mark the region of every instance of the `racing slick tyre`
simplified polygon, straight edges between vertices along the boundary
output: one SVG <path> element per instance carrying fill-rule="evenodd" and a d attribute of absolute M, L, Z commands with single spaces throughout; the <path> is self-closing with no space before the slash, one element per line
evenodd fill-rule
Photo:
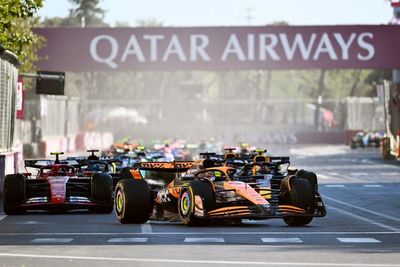
<path fill-rule="evenodd" d="M 201 225 L 206 223 L 207 221 L 206 219 L 197 217 L 195 215 L 195 195 L 200 196 L 202 201 L 203 209 L 206 212 L 214 209 L 215 205 L 215 195 L 213 190 L 209 183 L 200 181 L 191 181 L 188 186 L 184 187 L 181 191 L 178 202 L 178 209 L 179 215 L 182 221 L 186 225 Z"/>
<path fill-rule="evenodd" d="M 112 179 L 110 175 L 105 173 L 97 173 L 92 176 L 91 182 L 91 189 L 92 197 L 93 201 L 98 205 L 90 209 L 98 213 L 111 213 L 113 210 L 113 200 L 112 196 L 113 190 L 112 192 L 113 183 Z"/>
<path fill-rule="evenodd" d="M 318 189 L 318 186 L 317 175 L 313 172 L 306 171 L 302 169 L 301 169 L 297 171 L 296 175 L 298 178 L 302 178 L 307 180 L 310 184 L 314 193 L 317 193 Z"/>
<path fill-rule="evenodd" d="M 315 195 L 313 191 L 311 183 L 307 179 L 301 178 L 291 178 L 290 181 L 290 190 L 287 195 L 290 199 L 290 204 L 303 209 L 310 213 L 314 213 L 315 207 Z M 286 224 L 290 226 L 303 226 L 308 224 L 312 221 L 313 217 L 311 216 L 285 216 L 283 219 Z"/>
<path fill-rule="evenodd" d="M 128 223 L 141 224 L 147 222 L 153 210 L 153 205 L 152 194 L 150 188 L 145 180 L 124 179 L 119 181 L 116 187 L 115 192 L 115 205 L 116 213 L 118 220 L 122 223 Z"/>
<path fill-rule="evenodd" d="M 5 213 L 9 215 L 13 215 L 23 213 L 25 209 L 18 207 L 25 199 L 25 176 L 21 174 L 9 174 L 11 175 L 6 175 L 5 180 L 4 200 L 4 204 L 3 208 Z"/>

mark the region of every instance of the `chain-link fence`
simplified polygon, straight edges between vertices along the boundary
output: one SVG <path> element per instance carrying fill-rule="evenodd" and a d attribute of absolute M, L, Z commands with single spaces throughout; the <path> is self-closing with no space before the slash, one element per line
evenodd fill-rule
<path fill-rule="evenodd" d="M 349 97 L 346 99 L 347 107 L 347 129 L 352 130 L 385 130 L 384 109 L 383 103 L 379 102 L 378 98 L 358 97 Z"/>
<path fill-rule="evenodd" d="M 226 139 L 232 136 L 254 133 L 334 132 L 352 130 L 372 129 L 376 130 L 383 129 L 383 109 L 376 98 L 344 98 L 340 99 L 274 99 L 254 101 L 244 100 L 223 100 L 213 101 L 201 99 L 180 101 L 144 100 L 140 101 L 124 100 L 115 101 L 97 100 L 91 100 L 83 101 L 80 118 L 87 127 L 102 131 L 113 131 L 116 137 L 127 136 L 144 139 L 155 138 L 163 138 L 177 136 L 184 138 L 198 139 L 213 136 Z"/>
<path fill-rule="evenodd" d="M 15 124 L 15 141 L 19 143 L 23 144 L 25 156 L 29 157 L 38 156 L 44 156 L 43 146 L 43 142 L 54 142 L 64 143 L 58 149 L 69 150 L 70 146 L 73 151 L 74 141 L 76 136 L 79 132 L 79 99 L 71 97 L 48 95 L 39 95 L 25 101 L 25 118 L 22 120 L 17 120 Z"/>
<path fill-rule="evenodd" d="M 18 71 L 17 67 L 19 63 L 14 55 L 8 51 L 0 47 L 0 153 L 10 151 L 12 146 L 13 136 L 13 131 L 15 115 L 15 106 L 14 101 L 15 97 L 15 93 L 18 77 Z"/>

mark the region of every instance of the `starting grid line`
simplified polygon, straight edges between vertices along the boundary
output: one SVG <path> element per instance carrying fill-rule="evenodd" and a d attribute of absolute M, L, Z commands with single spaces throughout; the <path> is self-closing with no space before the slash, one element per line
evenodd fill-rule
<path fill-rule="evenodd" d="M 253 239 L 253 241 L 265 243 L 270 244 L 294 244 L 315 243 L 313 242 L 304 242 L 304 240 L 298 237 L 261 237 Z M 238 243 L 236 242 L 226 242 L 225 238 L 221 237 L 186 237 L 180 240 L 181 242 L 186 243 Z M 370 237 L 351 237 L 347 238 L 343 237 L 335 237 L 331 239 L 337 241 L 341 243 L 353 243 L 361 244 L 378 243 L 382 243 L 382 241 L 378 239 Z M 72 238 L 36 238 L 29 241 L 29 243 L 34 244 L 64 244 L 71 243 L 76 239 Z M 125 243 L 146 243 L 153 240 L 146 238 L 141 238 L 110 238 L 104 241 L 111 244 Z"/>
<path fill-rule="evenodd" d="M 49 259 L 70 260 L 108 261 L 111 262 L 135 262 L 160 263 L 164 264 L 172 263 L 191 264 L 214 265 L 226 265 L 231 266 L 231 265 L 254 266 L 315 266 L 358 267 L 400 267 L 400 264 L 368 263 L 324 262 L 286 262 L 278 261 L 280 262 L 266 261 L 243 261 L 221 260 L 204 260 L 182 259 L 154 258 L 110 257 L 79 256 L 73 255 L 45 255 L 29 254 L 7 253 L 0 253 L 0 257 L 23 258 Z"/>
<path fill-rule="evenodd" d="M 354 186 L 356 185 L 337 184 L 321 184 L 318 186 L 322 187 L 333 188 L 339 188 L 350 187 L 354 188 L 355 187 L 360 188 L 358 187 L 373 188 L 381 188 L 385 186 L 381 184 L 366 184 L 360 185 Z"/>
<path fill-rule="evenodd" d="M 16 233 L 0 233 L 0 237 L 15 236 L 13 237 L 24 236 L 90 236 L 122 236 L 133 236 L 137 235 L 144 236 L 156 236 L 171 235 L 175 236 L 180 235 L 180 236 L 184 235 L 188 236 L 199 235 L 209 235 L 213 236 L 218 235 L 222 236 L 227 235 L 233 236 L 238 235 L 268 235 L 266 236 L 275 235 L 400 235 L 400 231 L 334 231 L 308 231 L 300 232 L 302 231 L 284 232 L 285 231 L 279 232 L 278 231 L 272 232 L 240 232 L 234 231 L 236 232 L 154 232 L 150 233 L 132 232 L 77 232 L 69 232 L 71 233 L 63 232 L 53 232 L 23 233 L 24 232 Z"/>

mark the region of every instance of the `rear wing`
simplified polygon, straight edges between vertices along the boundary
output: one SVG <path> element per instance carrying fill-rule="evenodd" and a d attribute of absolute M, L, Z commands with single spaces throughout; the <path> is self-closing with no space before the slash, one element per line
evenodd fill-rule
<path fill-rule="evenodd" d="M 141 162 L 138 168 L 140 170 L 154 171 L 165 172 L 185 172 L 193 166 L 194 162 L 195 161 L 176 161 L 172 162 Z"/>
<path fill-rule="evenodd" d="M 282 164 L 290 163 L 290 157 L 269 157 L 271 163 Z"/>
<path fill-rule="evenodd" d="M 40 168 L 44 166 L 48 166 L 54 164 L 54 160 L 44 159 L 27 159 L 29 160 L 24 160 L 24 166 L 27 167 L 36 168 Z"/>
<path fill-rule="evenodd" d="M 45 159 L 27 159 L 29 160 L 25 160 L 24 163 L 25 169 L 26 167 L 35 168 L 40 168 L 44 166 L 48 166 L 56 164 L 61 164 L 70 165 L 76 167 L 80 165 L 80 163 L 76 160 L 70 160 L 72 159 L 66 160 L 62 160 L 57 163 L 53 160 Z"/>

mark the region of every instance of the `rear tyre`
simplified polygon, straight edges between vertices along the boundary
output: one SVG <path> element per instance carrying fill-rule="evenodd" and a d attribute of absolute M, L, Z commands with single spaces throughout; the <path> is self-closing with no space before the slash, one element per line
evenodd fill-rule
<path fill-rule="evenodd" d="M 215 205 L 215 195 L 213 190 L 211 186 L 207 182 L 195 181 L 191 181 L 189 185 L 182 190 L 178 201 L 178 209 L 179 215 L 182 221 L 186 225 L 201 225 L 206 223 L 207 221 L 206 219 L 197 217 L 195 215 L 195 195 L 200 196 L 202 203 L 204 212 L 206 212 L 214 209 Z"/>
<path fill-rule="evenodd" d="M 311 185 L 309 181 L 303 178 L 291 178 L 290 181 L 290 190 L 289 194 L 287 194 L 290 198 L 290 204 L 303 209 L 309 213 L 314 213 L 315 209 L 315 195 Z M 292 226 L 303 226 L 308 224 L 312 221 L 313 217 L 311 216 L 287 216 L 283 218 L 283 219 L 286 224 Z"/>
<path fill-rule="evenodd" d="M 91 187 L 92 197 L 93 201 L 98 205 L 91 209 L 97 213 L 111 213 L 113 210 L 112 188 L 113 186 L 112 177 L 108 174 L 104 173 L 97 173 L 93 175 L 91 182 Z"/>
<path fill-rule="evenodd" d="M 153 208 L 153 203 L 151 191 L 146 181 L 144 180 L 124 179 L 120 180 L 116 186 L 115 195 L 115 207 L 118 220 L 122 223 L 128 223 L 141 224 L 147 222 L 152 212 Z"/>
<path fill-rule="evenodd" d="M 25 176 L 21 174 L 12 174 L 10 175 L 6 175 L 5 179 L 4 198 L 4 204 L 3 208 L 5 213 L 9 215 L 22 214 L 25 210 L 19 206 L 25 201 Z"/>

